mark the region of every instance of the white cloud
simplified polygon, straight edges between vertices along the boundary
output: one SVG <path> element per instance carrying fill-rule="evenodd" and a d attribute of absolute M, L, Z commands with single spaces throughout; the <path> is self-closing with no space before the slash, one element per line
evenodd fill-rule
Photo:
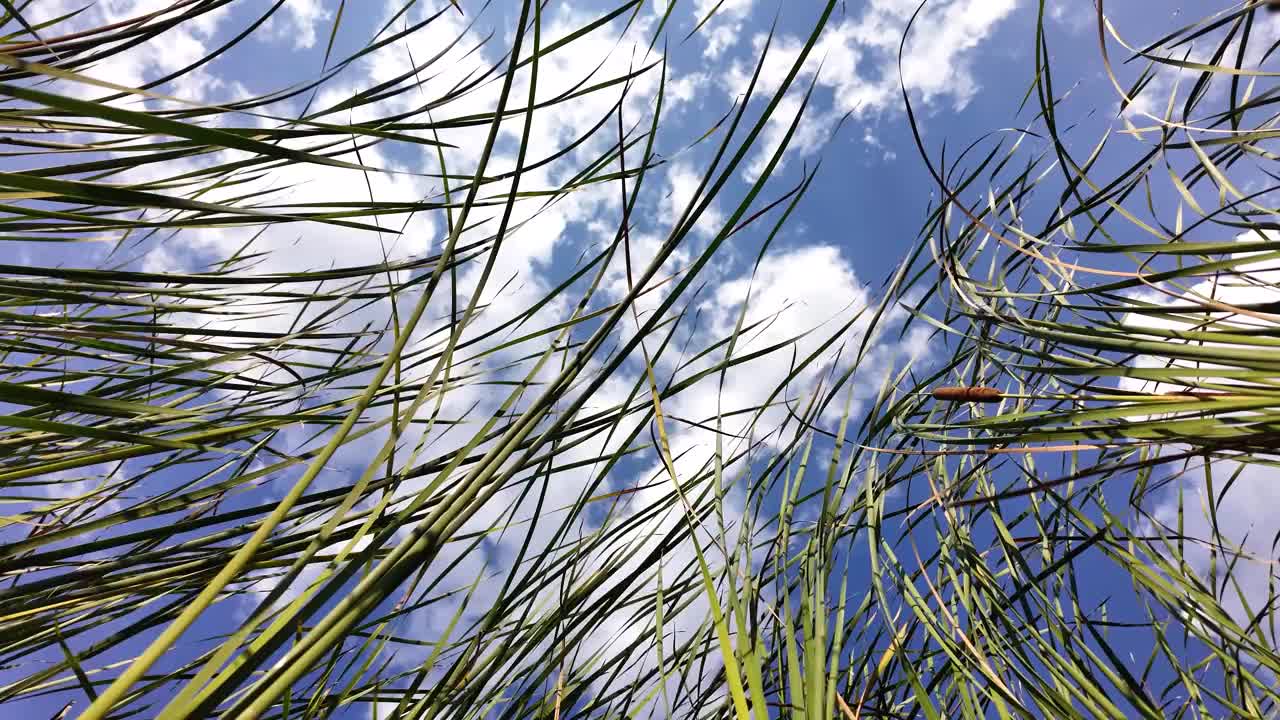
<path fill-rule="evenodd" d="M 316 42 L 318 25 L 330 19 L 332 13 L 325 8 L 322 0 L 290 0 L 284 7 L 290 18 L 290 29 L 293 35 L 295 48 L 303 49 L 312 47 Z"/>
<path fill-rule="evenodd" d="M 950 3 L 938 12 L 924 14 L 919 25 L 913 28 L 902 65 L 903 81 L 909 90 L 918 91 L 926 103 L 938 98 L 949 97 L 955 110 L 963 109 L 977 92 L 979 84 L 973 73 L 974 50 L 978 48 L 999 22 L 1009 15 L 1017 5 L 1016 0 L 970 0 Z M 900 20 L 904 13 L 899 12 L 889 16 Z M 897 26 L 890 20 L 886 23 L 890 29 Z"/>
<path fill-rule="evenodd" d="M 670 190 L 667 196 L 664 211 L 668 219 L 674 223 L 695 202 L 700 203 L 705 199 L 703 195 L 694 196 L 703 177 L 687 162 L 676 162 L 670 166 L 667 172 L 667 178 Z M 705 236 L 713 235 L 720 231 L 724 218 L 718 207 L 718 203 L 713 201 L 702 214 L 694 227 L 694 231 Z"/>
<path fill-rule="evenodd" d="M 816 75 L 817 86 L 831 90 L 833 101 L 829 110 L 811 109 L 813 128 L 801 136 L 796 151 L 801 156 L 814 152 L 820 145 L 813 139 L 821 137 L 847 112 L 860 119 L 893 111 L 900 105 L 901 84 L 927 109 L 946 105 L 957 111 L 967 107 L 982 86 L 974 74 L 974 62 L 989 35 L 1016 9 L 1019 0 L 956 0 L 946 3 L 929 3 L 913 25 L 899 72 L 898 47 L 909 20 L 919 3 L 906 0 L 873 0 L 860 14 L 826 28 L 803 66 L 797 82 L 806 82 Z M 771 93 L 779 86 L 800 55 L 804 39 L 785 34 L 775 38 L 758 81 L 757 93 Z M 724 87 L 732 99 L 744 95 L 767 36 L 758 33 L 752 40 L 755 51 L 749 61 L 737 60 L 725 76 Z M 771 119 L 771 136 L 779 138 L 794 114 L 779 111 Z M 766 162 L 758 156 L 746 172 L 748 178 L 755 177 Z M 791 93 L 798 96 L 800 88 L 793 86 Z M 798 100 L 790 99 L 796 108 Z"/>
<path fill-rule="evenodd" d="M 981 86 L 973 73 L 973 63 L 984 40 L 1017 7 L 1017 0 L 956 0 L 946 3 L 930 3 L 917 19 L 907 43 L 899 76 L 897 51 L 908 21 L 919 3 L 896 0 L 873 0 L 861 15 L 827 27 L 800 74 L 803 79 L 818 73 L 818 85 L 833 89 L 835 100 L 834 110 L 862 115 L 883 112 L 896 106 L 900 94 L 899 79 L 911 91 L 915 91 L 926 104 L 949 100 L 954 109 L 963 109 Z M 776 38 L 760 81 L 765 92 L 777 87 L 803 48 L 802 38 L 788 35 Z M 733 97 L 742 94 L 753 70 L 752 64 L 736 61 L 725 85 Z M 766 36 L 758 33 L 753 40 L 757 53 L 763 49 Z"/>
<path fill-rule="evenodd" d="M 204 12 L 192 19 L 165 30 L 148 40 L 76 70 L 89 76 L 133 88 L 192 64 L 206 56 L 215 33 L 230 16 L 230 6 L 224 6 Z M 172 3 L 165 0 L 111 0 L 90 4 L 60 1 L 32 4 L 30 19 L 36 23 L 84 8 L 79 14 L 42 33 L 42 37 L 52 37 L 96 27 L 109 25 L 157 13 L 151 24 L 171 18 Z M 237 94 L 243 89 L 233 83 L 227 83 L 204 68 L 200 68 L 174 81 L 160 91 L 188 100 L 207 100 Z M 101 88 L 75 83 L 61 83 L 58 90 L 81 97 L 99 97 L 110 93 Z M 138 99 L 130 97 L 114 101 L 121 105 L 137 103 Z"/>
<path fill-rule="evenodd" d="M 670 79 L 665 90 L 665 99 L 670 103 L 669 107 L 673 108 L 696 100 L 701 101 L 706 90 L 712 85 L 712 75 L 704 72 L 693 72 L 676 76 Z M 694 104 L 700 106 L 702 102 L 698 102 Z"/>
<path fill-rule="evenodd" d="M 1074 2 L 1070 0 L 1052 0 L 1048 5 L 1048 15 L 1050 19 L 1066 28 L 1073 33 L 1080 33 L 1088 29 L 1095 19 L 1092 3 Z"/>
<path fill-rule="evenodd" d="M 751 12 L 753 0 L 699 0 L 693 9 L 694 23 L 700 22 L 714 10 L 715 13 L 700 30 L 700 34 L 705 38 L 704 57 L 710 60 L 716 60 L 733 47 L 741 36 Z"/>
<path fill-rule="evenodd" d="M 1223 308 L 1234 306 L 1275 302 L 1280 301 L 1280 294 L 1275 289 L 1280 283 L 1280 264 L 1273 260 L 1238 264 L 1230 277 L 1215 277 L 1192 284 L 1183 291 L 1162 292 L 1152 289 L 1135 294 L 1135 298 L 1158 305 L 1170 305 L 1181 302 L 1207 302 Z M 1203 319 L 1165 317 L 1131 314 L 1125 318 L 1125 324 L 1139 330 L 1146 328 L 1161 330 L 1189 330 L 1200 327 Z M 1186 389 L 1185 386 L 1121 377 L 1120 386 L 1126 390 L 1155 393 Z M 1230 319 L 1230 325 L 1236 328 L 1248 327 L 1259 329 L 1269 326 L 1267 320 L 1241 315 L 1236 315 Z M 1239 242 L 1265 242 L 1280 239 L 1280 234 L 1274 231 L 1242 233 L 1235 238 Z M 1135 362 L 1136 367 L 1163 367 L 1164 363 L 1148 356 L 1140 356 Z M 1178 361 L 1175 366 L 1211 369 L 1218 366 L 1208 363 L 1197 363 L 1193 365 Z M 1235 384 L 1232 378 L 1209 378 L 1212 383 Z M 1232 259 L 1239 260 L 1258 253 L 1234 253 Z M 1177 342 L 1165 337 L 1164 342 Z M 1216 329 L 1226 331 L 1226 325 Z"/>
<path fill-rule="evenodd" d="M 782 100 L 765 128 L 759 148 L 742 172 L 744 178 L 749 181 L 757 179 L 765 170 L 784 140 L 788 141 L 787 150 L 775 165 L 778 170 L 787 166 L 787 160 L 793 157 L 806 157 L 816 152 L 827 138 L 837 119 L 833 113 L 814 112 L 812 108 L 808 108 L 788 140 L 787 135 L 791 125 L 802 106 L 801 97 L 795 93 L 789 93 Z"/>
<path fill-rule="evenodd" d="M 897 158 L 897 153 L 891 149 L 887 148 L 874 133 L 870 127 L 865 127 L 862 140 L 867 151 L 877 151 L 880 155 L 880 159 L 886 162 L 891 162 Z"/>

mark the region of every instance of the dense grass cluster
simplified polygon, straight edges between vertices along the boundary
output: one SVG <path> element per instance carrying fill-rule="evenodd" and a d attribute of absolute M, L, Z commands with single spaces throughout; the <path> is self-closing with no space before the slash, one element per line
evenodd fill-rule
<path fill-rule="evenodd" d="M 779 171 L 812 93 L 800 80 L 839 2 L 815 3 L 804 43 L 779 74 L 766 44 L 744 97 L 700 137 L 669 131 L 666 47 L 682 38 L 648 2 L 622 0 L 573 27 L 551 26 L 534 0 L 498 8 L 404 0 L 367 28 L 341 0 L 308 79 L 261 94 L 193 100 L 209 64 L 240 56 L 286 12 L 283 0 L 256 8 L 215 52 L 138 88 L 117 83 L 111 70 L 163 34 L 198 28 L 230 0 L 184 0 L 111 22 L 79 6 L 53 16 L 28 2 L 0 0 L 0 244 L 0 362 L 0 713 L 102 718 L 786 717 L 803 718 L 1276 717 L 1275 538 L 1255 538 L 1231 513 L 1268 496 L 1280 410 L 1280 238 L 1275 195 L 1274 38 L 1261 36 L 1265 1 L 1249 0 L 1139 48 L 1096 7 L 1101 66 L 1114 86 L 1119 114 L 1080 129 L 1067 91 L 1079 69 L 1053 66 L 1041 5 L 1021 129 L 993 133 L 956 152 L 918 142 L 937 200 L 901 266 L 877 290 L 815 328 L 777 328 L 752 283 L 812 184 L 839 172 L 813 166 L 787 187 Z M 591 223 L 593 238 L 531 282 L 527 247 L 566 218 Z M 709 323 L 699 292 L 732 252 L 748 258 L 743 297 Z M 697 158 L 696 192 L 668 215 L 658 174 L 679 157 Z M 876 354 L 882 339 L 927 335 L 930 352 L 916 364 Z M 572 137 L 545 133 L 545 116 L 587 117 Z M 760 397 L 735 405 L 728 390 L 746 372 Z M 378 81 L 351 87 L 346 69 L 376 64 Z M 471 23 L 486 11 L 504 30 L 484 35 Z M 603 49 L 596 67 L 582 62 L 583 47 Z M 322 258 L 313 248 L 359 248 Z"/>

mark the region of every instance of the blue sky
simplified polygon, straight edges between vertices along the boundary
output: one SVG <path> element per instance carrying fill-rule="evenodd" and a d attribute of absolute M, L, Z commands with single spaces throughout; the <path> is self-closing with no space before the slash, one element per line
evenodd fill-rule
<path fill-rule="evenodd" d="M 916 3 L 905 0 L 854 0 L 841 4 L 761 143 L 694 228 L 694 248 L 716 235 L 800 105 L 800 90 L 812 81 L 815 89 L 783 167 L 769 181 L 774 195 L 798 183 L 819 160 L 823 168 L 793 218 L 751 279 L 752 264 L 767 233 L 757 225 L 740 234 L 704 276 L 706 285 L 689 305 L 702 319 L 684 338 L 695 345 L 728 332 L 750 287 L 752 319 L 773 318 L 753 342 L 763 346 L 815 329 L 826 331 L 855 308 L 876 304 L 880 285 L 914 244 L 928 208 L 937 201 L 935 184 L 921 161 L 902 107 L 900 81 L 908 88 L 929 153 L 937 160 L 945 144 L 949 158 L 982 134 L 1031 123 L 1030 110 L 1018 106 L 1034 72 L 1032 34 L 1038 5 L 1028 0 L 954 0 L 931 3 L 919 18 L 899 69 L 898 42 Z M 684 0 L 649 53 L 663 5 L 646 4 L 627 31 L 618 21 L 548 58 L 539 80 L 538 98 L 546 98 L 589 77 L 600 58 L 609 58 L 595 77 L 610 77 L 664 58 L 668 81 L 656 150 L 667 160 L 648 181 L 657 188 L 642 199 L 632 239 L 639 253 L 653 250 L 691 200 L 714 143 L 691 144 L 734 107 L 775 20 L 775 36 L 760 79 L 766 91 L 776 87 L 798 53 L 820 3 L 726 0 L 698 35 L 685 37 L 717 0 Z M 578 258 L 603 240 L 618 209 L 614 189 L 577 192 L 551 208 L 528 213 L 497 261 L 477 335 L 527 307 L 575 269 Z M 162 91 L 194 102 L 221 103 L 287 86 L 320 73 L 338 1 L 290 0 L 256 37 Z M 427 92 L 440 92 L 499 61 L 512 39 L 516 4 L 501 0 L 486 6 L 463 1 L 464 14 L 448 11 L 408 41 L 347 68 L 324 85 L 312 108 L 325 107 L 399 73 L 461 39 L 428 73 Z M 1069 133 L 1080 152 L 1120 125 L 1117 96 L 1101 66 L 1092 2 L 1054 0 L 1045 6 L 1057 85 L 1072 88 L 1060 116 L 1079 125 Z M 445 218 L 424 213 L 408 218 L 402 235 L 358 238 L 331 227 L 273 227 L 255 245 L 272 252 L 256 270 L 270 272 L 363 264 L 427 254 L 440 246 Z M 311 167 L 290 168 L 260 182 L 283 189 L 280 202 L 310 202 L 345 197 L 412 201 L 440 190 L 437 179 L 414 174 L 440 172 L 433 154 L 415 146 L 367 151 L 364 163 L 403 172 L 365 177 L 354 171 Z M 95 77 L 134 87 L 191 62 L 235 35 L 271 4 L 263 0 L 243 0 L 87 71 Z M 188 271 L 237 249 L 248 235 L 242 230 L 192 231 L 134 248 L 132 266 L 154 272 Z M 718 398 L 730 408 L 752 406 L 788 372 L 788 357 L 769 357 L 730 377 L 726 393 L 700 386 L 670 409 L 674 416 L 713 416 Z M 530 155 L 544 156 L 599 121 L 619 98 L 615 91 L 585 96 L 536 119 Z M 1106 14 L 1131 45 L 1149 41 L 1188 17 L 1231 6 L 1224 2 L 1185 3 L 1177 8 L 1143 2 L 1111 2 Z M 855 377 L 855 409 L 872 399 L 889 371 L 910 359 L 927 366 L 930 352 L 923 332 L 877 338 L 864 370 Z M 363 47 L 397 3 L 348 3 L 334 45 L 334 58 Z M 18 247 L 20 262 L 89 265 L 107 261 L 107 248 Z M 517 540 L 493 542 L 459 562 L 449 581 L 463 583 L 510 558 Z M 614 3 L 550 3 L 546 9 L 544 42 Z M 612 126 L 574 156 L 528 175 L 522 188 L 552 187 L 572 176 L 576 161 L 612 141 Z M 657 93 L 657 73 L 649 71 L 634 82 L 624 106 L 627 122 L 646 123 Z M 448 132 L 450 173 L 471 170 L 484 127 Z M 348 483 L 378 448 L 372 440 L 346 448 L 321 486 Z M 75 22 L 110 22 L 166 5 L 152 0 L 107 0 Z M 512 168 L 520 126 L 518 120 L 505 123 L 492 168 Z M 607 489 L 616 490 L 660 470 L 649 456 L 624 465 Z M 706 437 L 686 427 L 672 436 L 693 466 L 705 459 Z M 444 110 L 456 117 L 488 106 L 497 88 L 492 83 Z M 245 608 L 218 607 L 190 633 L 202 637 Z M 41 0 L 31 11 L 37 20 L 80 6 L 75 0 Z M 494 403 L 479 390 L 464 389 L 449 399 L 455 410 Z M 411 92 L 384 103 L 378 113 L 409 109 L 419 99 Z M 620 297 L 626 280 L 619 268 L 606 276 L 606 293 Z M 1118 159 L 1142 152 L 1141 139 L 1120 136 Z M 412 629 L 426 633 L 442 630 L 443 611 Z M 297 99 L 269 110 L 287 118 L 303 109 Z M 415 19 L 448 7 L 435 0 L 413 10 Z M 602 388 L 603 398 L 621 397 L 627 385 L 622 380 Z M 536 321 L 550 323 L 567 308 L 552 305 Z M 566 481 L 565 499 L 589 481 L 586 476 Z M 289 319 L 263 317 L 255 324 L 274 330 Z M 687 256 L 673 258 L 669 271 L 679 273 Z M 801 351 L 813 349 L 816 339 L 796 340 Z M 846 341 L 858 340 L 864 326 L 853 326 Z M 1172 86 L 1163 75 L 1151 94 Z M 61 708 L 62 701 L 41 701 L 41 708 Z M 463 288 L 475 288 L 476 278 L 462 277 Z M 817 368 L 797 385 L 818 380 Z M 268 497 L 284 485 L 263 488 Z M 368 119 L 364 108 L 350 119 Z"/>

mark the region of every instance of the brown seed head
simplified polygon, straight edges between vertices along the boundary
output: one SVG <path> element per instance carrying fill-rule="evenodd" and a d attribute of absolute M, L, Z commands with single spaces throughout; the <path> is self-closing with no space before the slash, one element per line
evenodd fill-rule
<path fill-rule="evenodd" d="M 1003 396 L 1002 392 L 997 388 L 981 386 L 966 387 L 962 386 L 959 387 L 941 387 L 933 390 L 932 394 L 935 399 L 952 402 L 999 402 Z"/>

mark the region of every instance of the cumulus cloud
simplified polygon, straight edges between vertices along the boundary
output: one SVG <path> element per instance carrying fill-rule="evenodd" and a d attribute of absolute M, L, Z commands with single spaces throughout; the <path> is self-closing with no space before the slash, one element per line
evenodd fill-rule
<path fill-rule="evenodd" d="M 896 0 L 873 0 L 859 15 L 827 27 L 802 70 L 802 78 L 817 75 L 817 83 L 834 91 L 834 110 L 865 115 L 884 112 L 896 104 L 902 83 L 927 103 L 949 101 L 951 108 L 962 109 L 971 101 L 980 87 L 972 66 L 985 39 L 1017 8 L 1017 0 L 953 0 L 947 3 L 930 3 L 917 19 L 907 43 L 899 76 L 898 48 L 907 24 L 919 3 Z M 760 82 L 766 89 L 777 86 L 793 64 L 803 46 L 802 38 L 785 34 L 776 40 Z M 726 79 L 726 88 L 733 97 L 743 93 L 754 67 L 739 59 Z M 757 51 L 763 50 L 766 35 L 756 34 L 752 42 Z"/>
<path fill-rule="evenodd" d="M 673 221 L 678 219 L 695 200 L 699 203 L 704 199 L 700 196 L 694 196 L 703 177 L 687 162 L 677 162 L 668 167 L 667 176 L 670 190 L 666 197 L 664 212 Z M 716 233 L 721 229 L 724 219 L 715 201 L 705 210 L 694 227 L 694 231 L 704 236 Z"/>
<path fill-rule="evenodd" d="M 963 109 L 972 101 L 981 87 L 973 65 L 987 38 L 1017 8 L 1018 0 L 958 0 L 928 4 L 912 28 L 899 69 L 898 50 L 906 25 L 920 3 L 907 0 L 872 0 L 861 13 L 827 27 L 803 66 L 798 79 L 806 82 L 816 77 L 817 86 L 831 91 L 832 102 L 829 108 L 811 110 L 813 124 L 803 132 L 796 153 L 803 155 L 814 152 L 820 145 L 813 139 L 821 137 L 847 112 L 862 120 L 889 112 L 898 106 L 903 85 L 923 106 Z M 798 58 L 805 40 L 792 34 L 775 37 L 757 86 L 766 93 L 778 87 Z M 741 97 L 748 87 L 756 59 L 763 52 L 767 36 L 757 33 L 752 40 L 754 51 L 747 60 L 736 60 L 722 82 L 729 97 Z M 778 138 L 793 115 L 779 112 L 771 119 L 773 136 Z M 762 168 L 764 160 L 757 159 L 745 174 L 750 178 Z"/>
<path fill-rule="evenodd" d="M 700 31 L 705 39 L 704 57 L 714 61 L 733 48 L 743 31 L 752 9 L 752 0 L 699 0 L 694 7 L 695 22 L 700 22 L 705 18 L 711 17 Z"/>
<path fill-rule="evenodd" d="M 76 69 L 87 76 L 130 87 L 138 87 L 149 81 L 188 66 L 205 57 L 212 46 L 212 40 L 231 15 L 230 6 L 224 6 L 206 12 L 170 28 L 143 42 Z M 45 35 L 60 35 L 152 16 L 153 24 L 181 12 L 166 0 L 116 0 L 87 4 L 64 0 L 49 0 L 24 9 L 30 20 L 37 23 L 59 17 L 78 10 L 78 14 L 57 25 L 56 34 L 46 30 Z M 180 98 L 193 101 L 223 100 L 242 95 L 245 88 L 237 82 L 227 80 L 202 67 L 171 81 L 162 91 Z M 98 97 L 108 94 L 104 89 L 85 84 L 61 83 L 58 91 L 82 97 Z M 113 102 L 118 105 L 137 104 L 137 97 L 126 97 Z"/>
<path fill-rule="evenodd" d="M 681 104 L 703 99 L 702 94 L 712 84 L 711 74 L 704 72 L 690 72 L 675 77 L 670 80 L 665 90 L 665 96 L 672 107 L 677 107 Z M 700 107 L 701 101 L 694 104 Z"/>
<path fill-rule="evenodd" d="M 328 21 L 332 15 L 330 11 L 324 7 L 322 0 L 292 0 L 283 7 L 289 19 L 285 30 L 293 39 L 294 48 L 301 49 L 309 48 L 316 44 L 318 26 L 323 22 Z"/>

